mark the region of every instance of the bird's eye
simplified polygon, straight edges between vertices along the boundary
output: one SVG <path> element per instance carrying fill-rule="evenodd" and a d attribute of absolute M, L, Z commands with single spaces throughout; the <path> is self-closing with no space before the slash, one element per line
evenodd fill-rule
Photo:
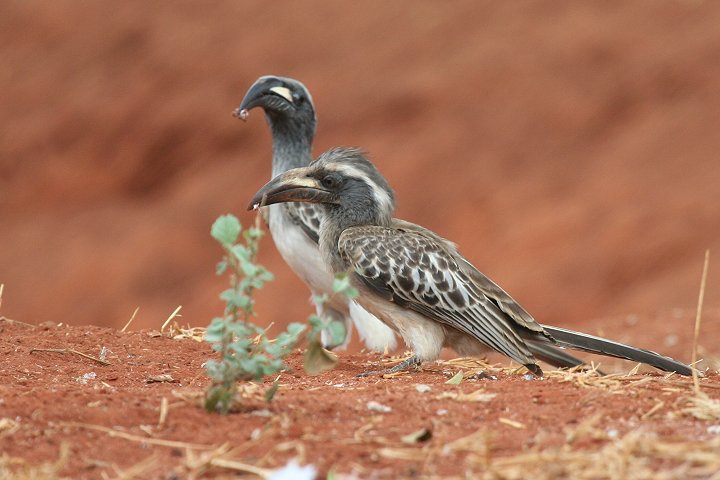
<path fill-rule="evenodd" d="M 337 188 L 341 184 L 341 180 L 339 176 L 335 174 L 328 174 L 321 179 L 321 183 L 324 188 L 331 189 Z"/>
<path fill-rule="evenodd" d="M 292 95 L 293 103 L 300 105 L 304 101 L 304 97 L 300 94 L 296 92 L 293 92 Z"/>

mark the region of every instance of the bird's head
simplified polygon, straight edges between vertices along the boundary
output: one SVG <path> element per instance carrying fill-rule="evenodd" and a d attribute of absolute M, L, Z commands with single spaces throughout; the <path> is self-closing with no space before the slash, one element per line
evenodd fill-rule
<path fill-rule="evenodd" d="M 311 137 L 315 135 L 316 115 L 311 95 L 305 86 L 300 82 L 290 78 L 274 76 L 262 76 L 256 80 L 247 92 L 240 105 L 233 113 L 233 115 L 244 120 L 248 117 L 250 110 L 257 107 L 262 108 L 266 114 L 268 121 L 272 127 L 278 124 L 289 123 L 305 128 Z"/>
<path fill-rule="evenodd" d="M 360 225 L 388 225 L 394 213 L 394 193 L 385 179 L 360 150 L 342 147 L 329 150 L 308 166 L 290 170 L 277 176 L 258 191 L 250 202 L 248 209 L 254 209 L 267 205 L 288 202 L 300 202 L 324 204 L 327 210 L 342 222 L 344 227 Z"/>

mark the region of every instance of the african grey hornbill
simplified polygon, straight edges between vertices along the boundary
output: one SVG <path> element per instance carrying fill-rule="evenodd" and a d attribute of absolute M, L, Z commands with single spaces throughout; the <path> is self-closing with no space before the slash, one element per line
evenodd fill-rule
<path fill-rule="evenodd" d="M 361 338 L 369 348 L 378 351 L 393 350 L 397 347 L 394 332 L 383 323 L 356 304 L 350 307 L 346 299 L 332 295 L 333 274 L 325 267 L 318 249 L 319 227 L 323 209 L 315 205 L 303 203 L 289 203 L 271 207 L 264 212 L 272 237 L 281 256 L 293 270 L 310 288 L 314 295 L 326 293 L 330 296 L 330 303 L 318 308 L 318 314 L 324 318 L 343 322 L 347 331 L 345 341 L 339 345 L 333 345 L 331 337 L 325 330 L 321 334 L 321 340 L 324 346 L 331 348 L 346 345 L 349 340 L 353 321 Z M 272 136 L 272 177 L 293 168 L 308 165 L 312 159 L 311 149 L 316 127 L 316 114 L 310 93 L 303 84 L 294 79 L 272 76 L 262 76 L 252 85 L 234 114 L 245 120 L 249 110 L 258 107 L 263 108 Z"/>
<path fill-rule="evenodd" d="M 593 336 L 539 323 L 502 289 L 479 271 L 459 253 L 455 245 L 421 226 L 392 218 L 393 193 L 385 179 L 361 152 L 355 149 L 337 148 L 325 153 L 308 166 L 287 171 L 269 182 L 254 196 L 249 208 L 286 202 L 305 202 L 323 205 L 325 212 L 320 228 L 319 247 L 325 262 L 333 272 L 349 272 L 352 282 L 361 292 L 356 302 L 394 329 L 414 352 L 414 356 L 390 370 L 397 371 L 424 361 L 437 359 L 443 346 L 450 347 L 461 355 L 477 355 L 492 349 L 505 354 L 537 375 L 542 375 L 537 359 L 562 367 L 574 366 L 580 361 L 557 348 L 562 347 L 641 362 L 663 370 L 689 375 L 693 372 L 687 365 L 656 353 Z"/>

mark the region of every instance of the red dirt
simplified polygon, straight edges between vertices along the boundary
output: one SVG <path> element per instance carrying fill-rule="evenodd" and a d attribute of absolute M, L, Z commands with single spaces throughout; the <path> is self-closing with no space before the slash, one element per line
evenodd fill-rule
<path fill-rule="evenodd" d="M 487 367 L 486 374 L 497 378 L 468 379 L 458 386 L 444 383 L 460 369 L 447 363 L 432 363 L 415 372 L 395 378 L 356 378 L 357 374 L 376 366 L 378 355 L 342 354 L 337 369 L 312 378 L 302 371 L 300 355 L 293 354 L 288 363 L 294 370 L 280 375 L 281 388 L 272 403 L 266 404 L 260 397 L 270 381 L 250 395 L 243 410 L 225 417 L 206 413 L 197 402 L 208 382 L 201 364 L 211 356 L 209 345 L 189 339 L 175 340 L 151 331 L 122 333 L 108 328 L 46 325 L 36 327 L 0 321 L 0 422 L 0 450 L 16 469 L 57 461 L 63 444 L 69 446 L 69 455 L 58 473 L 69 478 L 111 478 L 122 473 L 128 478 L 211 478 L 228 474 L 229 470 L 206 465 L 197 458 L 226 444 L 225 454 L 217 456 L 265 468 L 280 467 L 292 458 L 315 465 L 321 473 L 359 474 L 361 478 L 391 478 L 453 476 L 485 471 L 491 464 L 513 455 L 569 449 L 593 452 L 612 445 L 628 433 L 641 432 L 640 438 L 657 443 L 717 442 L 720 438 L 709 429 L 719 421 L 703 421 L 681 413 L 693 391 L 691 378 L 664 378 L 656 372 L 617 379 L 607 387 L 587 380 L 583 387 L 584 374 L 559 376 L 550 372 L 545 380 L 526 380 L 522 375 Z M 692 466 L 690 456 L 677 463 L 668 452 L 649 459 L 649 466 L 667 474 L 679 465 Z M 470 393 L 479 390 L 496 396 L 486 402 L 467 402 L 438 397 L 442 394 Z M 73 353 L 31 351 L 35 349 L 70 349 L 97 357 L 102 347 L 109 349 L 106 366 Z M 700 382 L 712 398 L 720 401 L 720 378 L 716 371 Z M 433 437 L 418 444 L 405 444 L 400 438 L 426 427 Z M 572 475 L 570 461 L 554 461 L 555 478 Z M 368 410 L 369 400 L 390 407 L 392 412 L 380 413 Z M 160 406 L 164 398 L 170 402 L 167 417 L 160 423 Z M 603 362 L 603 368 L 630 367 L 625 362 Z M 474 434 L 469 446 L 461 447 L 454 441 Z M 147 383 L 160 375 L 171 375 L 171 382 Z M 416 384 L 430 385 L 431 392 L 418 393 Z M 689 348 L 683 341 L 669 352 Z M 94 372 L 95 376 L 83 382 L 82 376 Z M 178 445 L 157 444 L 170 440 Z M 575 431 L 576 441 L 567 441 Z M 719 321 L 717 314 L 707 321 Z"/>
<path fill-rule="evenodd" d="M 720 333 L 720 201 L 720 135 L 720 2 L 537 2 L 528 4 L 460 2 L 329 3 L 317 0 L 288 5 L 263 1 L 177 2 L 0 2 L 0 123 L 0 284 L 4 284 L 0 315 L 46 327 L 0 322 L 0 418 L 20 422 L 0 424 L 1 452 L 30 463 L 55 460 L 64 441 L 71 453 L 63 473 L 73 478 L 111 477 L 150 456 L 157 463 L 139 478 L 191 474 L 186 450 L 126 440 L 63 421 L 99 425 L 139 436 L 234 448 L 229 457 L 262 466 L 276 466 L 296 455 L 326 471 L 382 478 L 456 474 L 482 469 L 479 452 L 438 454 L 446 443 L 479 430 L 491 432 L 489 459 L 563 444 L 567 432 L 600 413 L 593 440 L 583 435 L 579 446 L 589 450 L 614 445 L 607 429 L 624 434 L 640 426 L 668 441 L 676 439 L 710 441 L 709 422 L 671 414 L 683 406 L 679 396 L 690 394 L 687 379 L 673 380 L 671 392 L 661 380 L 614 389 L 582 388 L 554 377 L 536 383 L 500 372 L 497 381 L 471 380 L 457 387 L 445 385 L 444 365 L 396 379 L 354 379 L 375 358 L 359 354 L 356 342 L 335 371 L 316 377 L 284 373 L 279 395 L 269 407 L 254 399 L 251 408 L 270 409 L 270 418 L 246 412 L 219 419 L 172 395 L 172 391 L 201 392 L 206 383 L 200 366 L 209 356 L 206 345 L 151 336 L 147 332 L 117 333 L 138 305 L 141 309 L 131 329 L 157 329 L 177 305 L 183 305 L 181 322 L 204 326 L 222 307 L 217 297 L 225 282 L 213 272 L 221 253 L 208 234 L 217 215 L 233 211 L 247 225 L 254 218 L 242 210 L 250 197 L 270 176 L 270 144 L 263 116 L 254 111 L 246 124 L 230 117 L 251 82 L 268 73 L 297 77 L 310 88 L 320 115 L 316 153 L 335 145 L 363 146 L 397 190 L 400 217 L 423 224 L 458 243 L 464 253 L 543 322 L 598 333 L 690 360 L 693 319 L 704 250 L 712 251 L 700 356 L 717 358 Z M 308 293 L 266 241 L 260 259 L 277 277 L 258 296 L 259 321 L 280 326 L 308 315 Z M 31 348 L 71 347 L 95 356 L 103 345 L 112 351 L 109 368 L 73 354 L 29 352 Z M 499 395 L 486 404 L 434 399 L 441 391 L 472 391 L 481 388 Z M 420 451 L 426 461 L 389 459 L 380 449 L 400 446 Z M 406 446 L 397 439 L 421 427 L 433 429 L 427 445 Z M 394 408 L 390 414 L 374 414 L 365 408 L 371 398 Z M 171 401 L 167 423 L 157 428 L 161 398 Z M 145 384 L 146 377 L 170 372 L 176 382 Z M 521 430 L 499 423 L 500 416 L 523 423 Z M 84 385 L 74 380 L 91 371 L 98 376 Z M 415 383 L 430 384 L 432 393 L 417 394 Z M 602 361 L 604 366 L 628 370 L 627 363 Z M 660 411 L 641 419 L 661 399 Z M 704 382 L 718 386 L 716 373 Z"/>
<path fill-rule="evenodd" d="M 720 252 L 720 160 L 720 115 L 720 4 L 712 2 L 585 2 L 510 4 L 503 2 L 412 3 L 335 5 L 313 0 L 291 8 L 262 1 L 195 3 L 133 1 L 87 5 L 63 0 L 4 2 L 0 6 L 0 103 L 0 228 L 0 283 L 5 283 L 4 315 L 35 323 L 46 321 L 122 327 L 139 305 L 135 328 L 157 328 L 179 304 L 187 322 L 205 325 L 220 305 L 216 296 L 224 281 L 214 277 L 214 263 L 221 253 L 207 233 L 216 216 L 231 211 L 248 224 L 253 217 L 243 211 L 248 199 L 270 176 L 270 138 L 262 115 L 254 111 L 245 124 L 230 115 L 256 77 L 269 73 L 298 77 L 310 88 L 320 114 L 316 153 L 335 145 L 357 145 L 367 149 L 398 192 L 399 216 L 427 226 L 458 243 L 464 254 L 523 303 L 542 322 L 582 328 L 610 315 L 695 307 L 704 249 Z M 281 324 L 306 318 L 308 293 L 268 243 L 261 255 L 278 280 L 258 297 L 264 321 Z M 713 255 L 706 305 L 720 308 L 720 262 Z"/>

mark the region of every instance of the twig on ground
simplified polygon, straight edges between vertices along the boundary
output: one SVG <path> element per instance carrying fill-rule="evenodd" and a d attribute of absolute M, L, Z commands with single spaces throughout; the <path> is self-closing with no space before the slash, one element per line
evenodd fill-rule
<path fill-rule="evenodd" d="M 168 447 L 172 448 L 206 450 L 212 449 L 217 447 L 211 445 L 195 444 L 186 442 L 158 439 L 135 435 L 99 425 L 81 423 L 79 422 L 59 422 L 55 424 L 62 427 L 77 428 L 99 431 L 109 435 L 107 436 L 121 438 L 130 441 Z"/>
<path fill-rule="evenodd" d="M 692 359 L 693 371 L 692 369 L 694 387 L 696 393 L 700 393 L 699 379 L 696 368 L 698 343 L 701 320 L 701 316 L 708 270 L 710 252 L 708 248 L 705 253 L 705 257 L 698 300 L 695 323 L 694 337 L 692 355 Z"/>
<path fill-rule="evenodd" d="M 92 360 L 106 366 L 112 365 L 110 363 L 101 359 L 78 351 L 70 348 L 51 348 L 47 349 L 41 348 L 32 348 L 29 353 L 40 352 L 44 352 L 65 354 L 66 353 L 75 354 L 88 359 Z"/>
<path fill-rule="evenodd" d="M 123 332 L 124 333 L 135 318 L 139 310 L 139 305 L 134 311 L 129 320 L 121 330 L 121 332 Z"/>
<path fill-rule="evenodd" d="M 179 305 L 171 314 L 163 324 L 160 330 L 161 332 L 162 333 L 166 327 L 176 316 L 180 316 L 179 313 L 183 305 Z"/>
<path fill-rule="evenodd" d="M 17 320 L 15 320 L 8 318 L 4 316 L 0 316 L 0 321 L 4 321 L 13 324 L 17 324 L 26 326 L 31 327 L 35 327 L 37 326 L 30 323 L 29 323 Z"/>
<path fill-rule="evenodd" d="M 263 478 L 269 478 L 272 473 L 272 470 L 254 466 L 233 460 L 218 458 L 210 460 L 210 465 L 223 468 L 255 474 Z"/>
<path fill-rule="evenodd" d="M 169 411 L 169 403 L 167 397 L 163 397 L 161 401 L 160 408 L 159 420 L 157 426 L 158 428 L 162 428 L 167 420 L 167 416 Z"/>
<path fill-rule="evenodd" d="M 130 480 L 134 478 L 145 478 L 145 474 L 158 466 L 158 454 L 153 454 L 125 470 L 121 471 L 116 467 L 114 467 L 119 475 L 112 480 Z"/>

